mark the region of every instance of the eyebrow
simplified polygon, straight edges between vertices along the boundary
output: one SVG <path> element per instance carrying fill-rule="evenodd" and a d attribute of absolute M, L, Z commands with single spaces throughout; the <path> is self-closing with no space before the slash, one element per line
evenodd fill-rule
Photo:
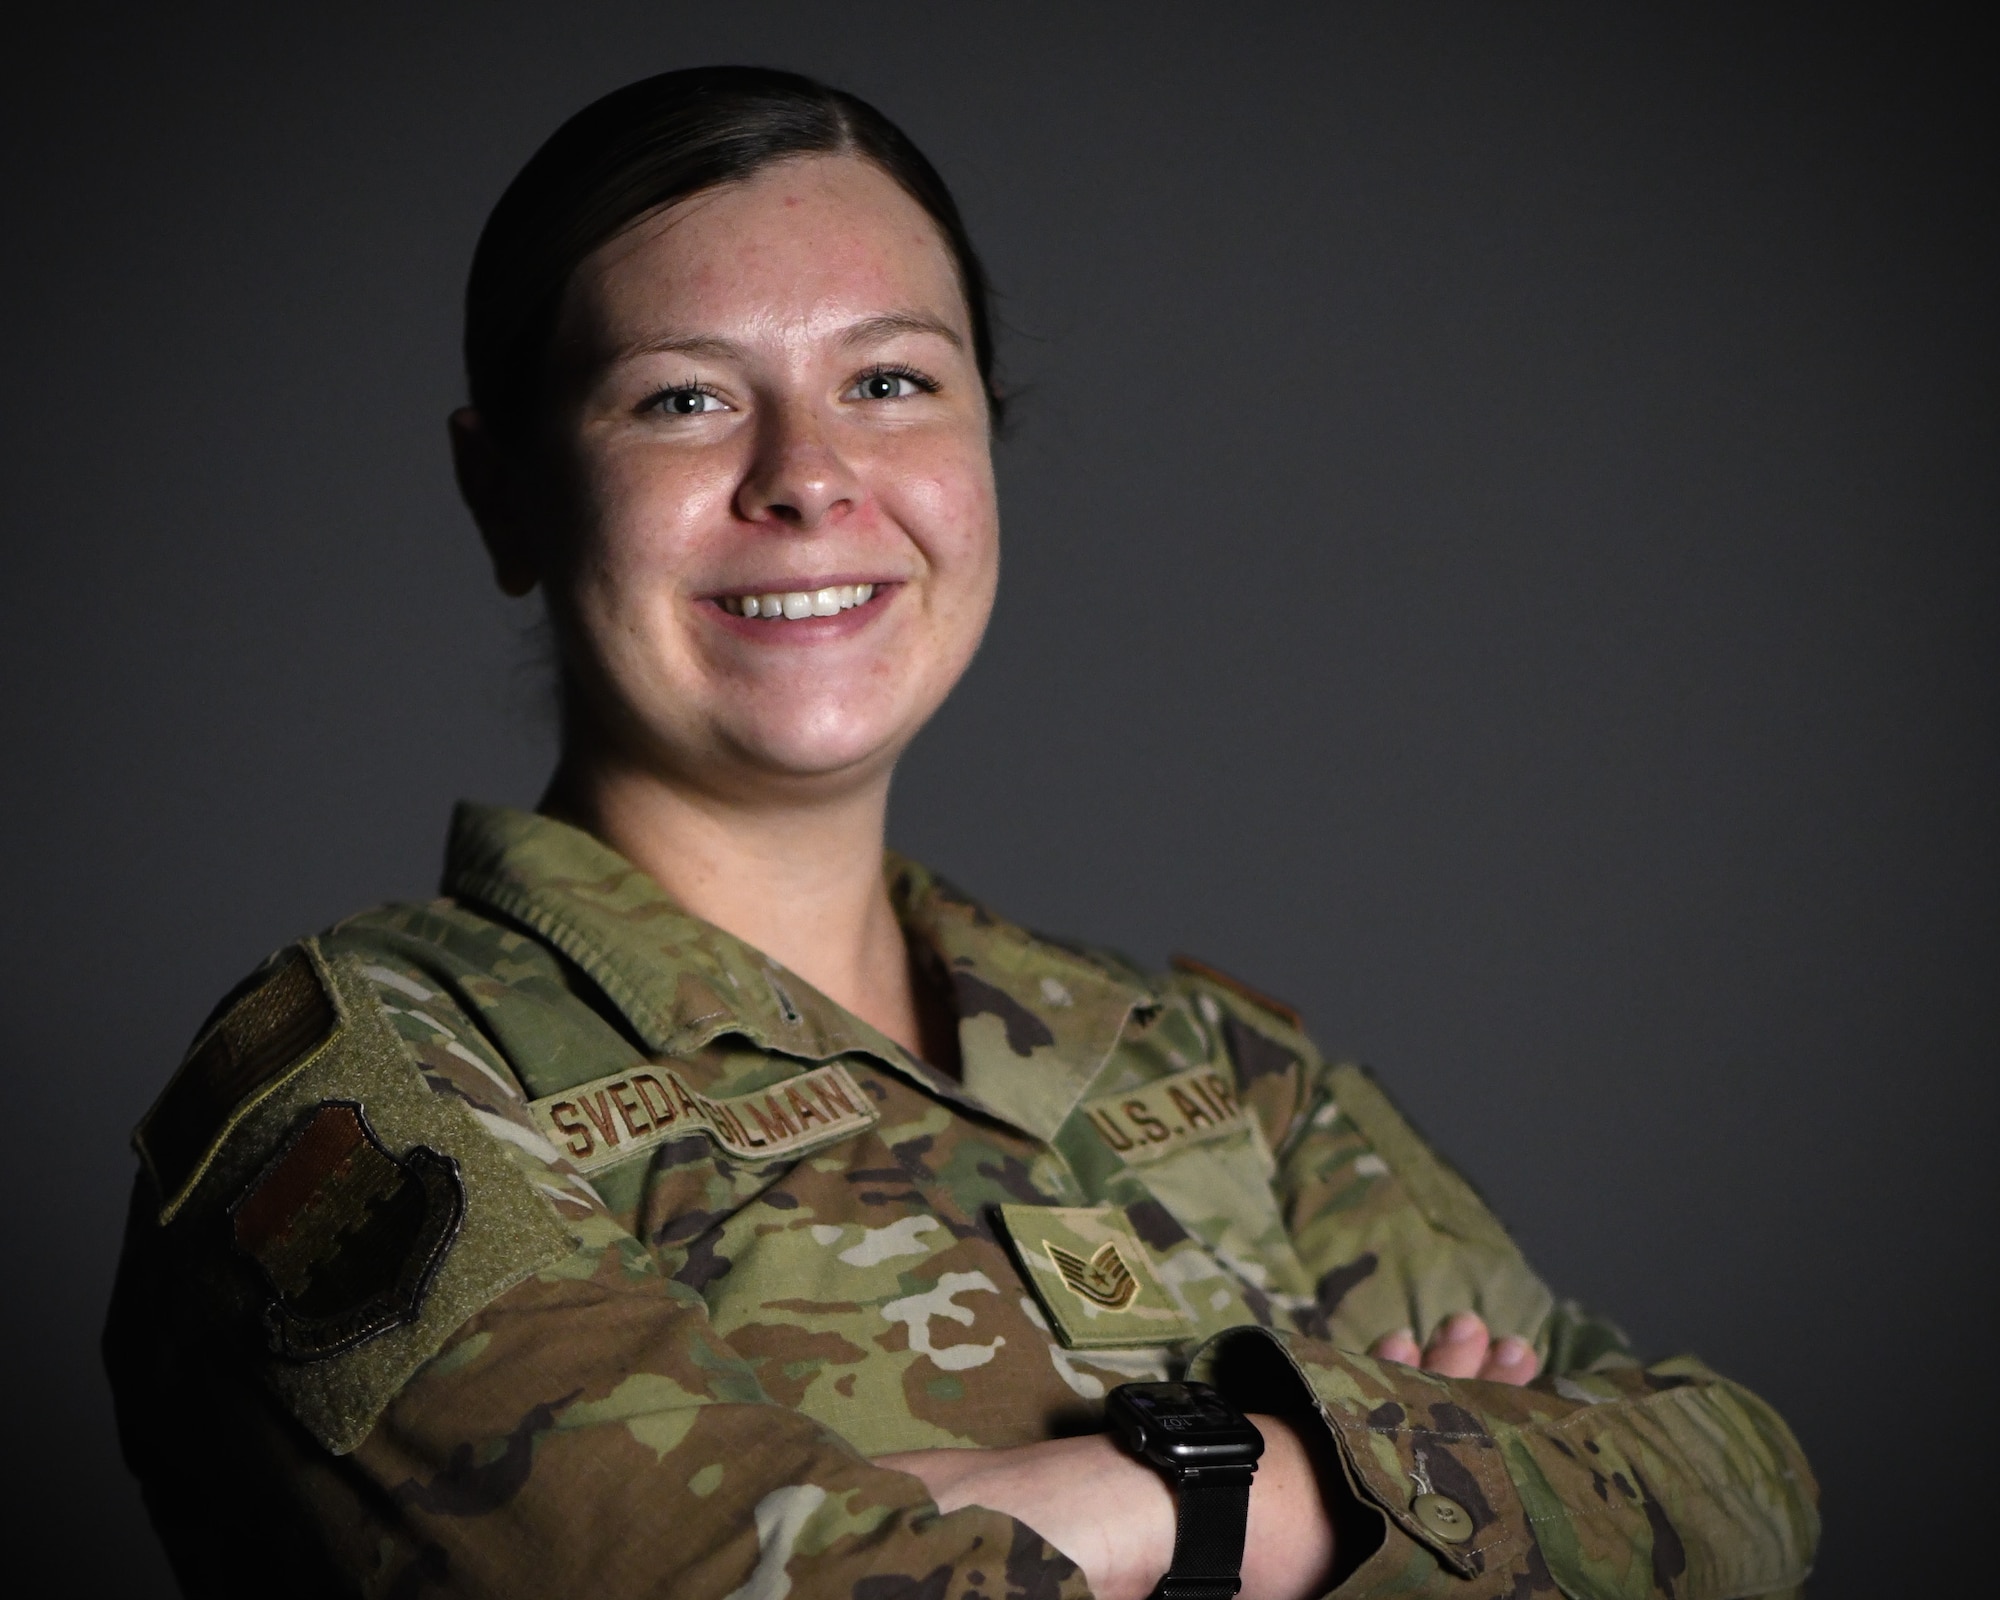
<path fill-rule="evenodd" d="M 635 341 L 620 351 L 616 359 L 621 360 L 651 354 L 681 354 L 717 360 L 727 360 L 744 354 L 744 347 L 733 341 L 713 336 L 667 336 Z"/>
<path fill-rule="evenodd" d="M 933 317 L 917 312 L 893 312 L 862 319 L 843 329 L 838 343 L 849 349 L 878 344 L 901 334 L 920 333 L 941 337 L 955 348 L 963 349 L 964 341 L 951 326 Z M 616 359 L 621 360 L 651 354 L 679 354 L 720 361 L 739 358 L 746 354 L 745 346 L 721 337 L 697 335 L 681 336 L 666 335 L 658 338 L 638 341 L 626 347 Z"/>
<path fill-rule="evenodd" d="M 963 340 L 953 328 L 935 318 L 920 313 L 898 312 L 867 318 L 852 325 L 843 332 L 840 343 L 849 348 L 878 343 L 903 333 L 926 333 L 942 338 L 956 348 L 963 348 Z"/>

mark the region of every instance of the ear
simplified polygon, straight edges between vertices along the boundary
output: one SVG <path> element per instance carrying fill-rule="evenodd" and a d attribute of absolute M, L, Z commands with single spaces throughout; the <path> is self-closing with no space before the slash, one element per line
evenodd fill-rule
<path fill-rule="evenodd" d="M 510 461 L 486 428 L 478 412 L 467 406 L 454 411 L 448 420 L 457 483 L 463 499 L 474 518 L 490 558 L 498 585 L 508 596 L 521 597 L 531 592 L 541 579 L 540 562 L 517 464 Z"/>

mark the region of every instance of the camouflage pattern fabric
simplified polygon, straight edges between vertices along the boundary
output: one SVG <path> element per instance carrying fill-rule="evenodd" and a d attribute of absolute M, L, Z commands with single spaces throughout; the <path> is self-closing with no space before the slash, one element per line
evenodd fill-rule
<path fill-rule="evenodd" d="M 1614 1328 L 1553 1297 L 1473 1191 L 1420 1140 L 1364 1071 L 1323 1062 L 1291 1019 L 1203 968 L 1156 977 L 1028 935 L 901 859 L 887 864 L 898 915 L 948 980 L 960 1014 L 961 1078 L 939 1074 L 745 944 L 679 911 L 646 876 L 592 838 L 545 818 L 468 805 L 456 816 L 442 900 L 369 911 L 277 956 L 223 1006 L 136 1137 L 143 1163 L 105 1345 L 128 1459 L 189 1594 L 799 1597 L 1056 1600 L 1088 1592 L 1077 1569 L 1029 1528 L 981 1508 L 940 1515 L 916 1480 L 869 1463 L 892 1450 L 1018 1445 L 1097 1425 L 1109 1387 L 1193 1371 L 1249 1406 L 1320 1418 L 1375 1541 L 1339 1595 L 1728 1598 L 1798 1591 L 1818 1538 L 1813 1478 L 1786 1426 L 1756 1398 L 1686 1357 L 1642 1367 Z M 1465 1308 L 1534 1343 L 1547 1368 L 1528 1388 L 1440 1378 L 1354 1353 L 1403 1325 L 1425 1333 Z"/>

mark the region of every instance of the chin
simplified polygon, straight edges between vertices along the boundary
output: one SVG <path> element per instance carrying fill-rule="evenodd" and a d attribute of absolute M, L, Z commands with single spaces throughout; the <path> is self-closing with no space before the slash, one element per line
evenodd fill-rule
<path fill-rule="evenodd" d="M 909 738 L 900 719 L 855 718 L 847 708 L 828 708 L 823 714 L 787 719 L 776 725 L 762 718 L 753 726 L 734 728 L 730 741 L 751 765 L 775 777 L 801 779 L 870 776 L 892 765 Z"/>

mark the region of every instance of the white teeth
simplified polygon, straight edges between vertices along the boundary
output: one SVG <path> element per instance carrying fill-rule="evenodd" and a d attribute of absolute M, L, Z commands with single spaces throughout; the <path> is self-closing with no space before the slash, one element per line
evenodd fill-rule
<path fill-rule="evenodd" d="M 829 616 L 871 601 L 876 587 L 873 583 L 829 586 L 815 591 L 796 591 L 779 594 L 749 595 L 722 598 L 720 603 L 726 611 L 749 618 L 763 617 L 796 620 L 811 616 Z"/>

